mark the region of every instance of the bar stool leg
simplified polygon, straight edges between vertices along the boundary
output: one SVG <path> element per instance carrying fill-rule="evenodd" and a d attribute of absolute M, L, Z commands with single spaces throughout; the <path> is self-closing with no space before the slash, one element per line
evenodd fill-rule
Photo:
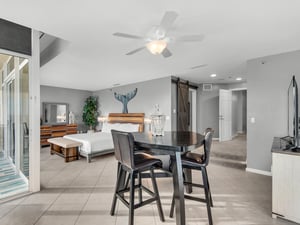
<path fill-rule="evenodd" d="M 171 206 L 169 217 L 172 218 L 173 218 L 175 206 L 175 198 L 174 194 L 173 194 Z"/>
<path fill-rule="evenodd" d="M 200 170 L 202 171 L 202 175 L 204 187 L 205 193 L 206 202 L 207 210 L 208 215 L 209 225 L 213 225 L 211 210 L 210 206 L 211 206 L 210 198 L 209 193 L 208 181 L 207 176 L 206 170 L 202 169 L 204 170 Z"/>
<path fill-rule="evenodd" d="M 132 171 L 131 170 L 130 177 L 130 195 L 129 199 L 130 197 L 129 204 L 129 225 L 133 225 L 134 223 L 134 197 L 135 187 L 134 189 L 135 185 L 135 173 Z"/>
<path fill-rule="evenodd" d="M 115 213 L 115 209 L 117 198 L 117 194 L 120 188 L 121 179 L 123 171 L 122 167 L 120 163 L 118 163 L 117 175 L 117 179 L 116 184 L 114 195 L 112 203 L 111 212 L 110 210 L 110 215 L 112 215 L 112 217 Z"/>
<path fill-rule="evenodd" d="M 139 202 L 142 203 L 142 176 L 141 178 L 142 174 L 140 173 L 138 173 L 138 180 L 139 194 Z"/>
<path fill-rule="evenodd" d="M 207 179 L 208 188 L 209 194 L 210 206 L 213 207 L 213 202 L 210 188 L 209 179 L 207 173 L 206 167 L 204 167 L 206 173 Z"/>
<path fill-rule="evenodd" d="M 153 169 L 151 168 L 150 172 L 151 176 L 152 183 L 155 195 L 158 210 L 160 218 L 160 219 L 163 223 L 165 221 L 162 209 L 160 198 L 157 185 L 156 180 Z"/>
<path fill-rule="evenodd" d="M 187 168 L 184 168 L 183 171 L 183 177 L 184 181 L 191 183 L 192 183 L 192 170 Z M 191 192 L 192 194 L 192 185 L 187 184 L 186 186 L 185 184 L 186 192 L 190 194 Z"/>

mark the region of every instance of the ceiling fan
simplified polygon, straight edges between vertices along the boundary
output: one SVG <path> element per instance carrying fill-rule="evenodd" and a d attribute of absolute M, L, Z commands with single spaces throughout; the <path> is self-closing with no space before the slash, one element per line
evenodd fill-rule
<path fill-rule="evenodd" d="M 136 39 L 145 40 L 145 45 L 125 54 L 127 55 L 132 55 L 142 50 L 147 48 L 152 54 L 156 55 L 160 54 L 165 57 L 170 57 L 172 54 L 167 47 L 171 40 L 173 42 L 173 38 L 167 35 L 178 15 L 175 11 L 167 11 L 164 15 L 160 23 L 160 25 L 152 27 L 152 29 L 144 36 L 140 36 L 124 33 L 117 32 L 112 35 L 124 38 Z M 184 35 L 175 39 L 176 41 L 185 42 L 195 42 L 204 40 L 204 35 Z"/>

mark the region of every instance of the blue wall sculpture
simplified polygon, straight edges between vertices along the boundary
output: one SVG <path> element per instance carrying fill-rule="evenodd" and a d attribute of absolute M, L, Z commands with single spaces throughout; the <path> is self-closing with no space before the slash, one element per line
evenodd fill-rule
<path fill-rule="evenodd" d="M 116 93 L 117 92 L 114 92 L 114 96 L 117 100 L 122 102 L 123 106 L 122 114 L 123 113 L 128 113 L 128 110 L 127 105 L 130 100 L 134 98 L 137 92 L 137 88 L 134 89 L 134 90 L 124 95 Z"/>

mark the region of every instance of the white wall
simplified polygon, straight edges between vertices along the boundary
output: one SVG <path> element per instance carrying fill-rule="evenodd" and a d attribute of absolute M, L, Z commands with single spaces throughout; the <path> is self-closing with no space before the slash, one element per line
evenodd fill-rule
<path fill-rule="evenodd" d="M 286 53 L 249 60 L 247 64 L 247 108 L 248 112 L 247 129 L 247 168 L 266 171 L 270 171 L 271 167 L 271 148 L 273 137 L 279 137 L 287 135 L 287 91 L 292 75 L 296 75 L 296 79 L 300 84 L 300 51 L 293 51 L 295 52 Z M 250 118 L 255 117 L 255 123 L 250 123 Z"/>
<path fill-rule="evenodd" d="M 100 90 L 93 93 L 94 95 L 99 97 L 99 110 L 101 111 L 101 115 L 106 116 L 110 113 L 121 113 L 123 107 L 122 103 L 114 98 L 114 92 L 121 94 L 125 94 L 137 88 L 138 88 L 136 96 L 128 102 L 128 113 L 145 113 L 145 117 L 149 117 L 154 112 L 154 108 L 155 104 L 159 104 L 160 108 L 160 111 L 169 117 L 166 122 L 165 128 L 166 132 L 171 130 L 171 77 L 167 77 L 165 78 L 157 79 L 133 84 L 116 87 L 110 89 Z"/>

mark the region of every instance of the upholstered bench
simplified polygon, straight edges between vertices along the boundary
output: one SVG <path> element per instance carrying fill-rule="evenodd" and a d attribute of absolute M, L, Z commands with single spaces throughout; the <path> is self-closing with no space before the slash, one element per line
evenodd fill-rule
<path fill-rule="evenodd" d="M 64 158 L 66 163 L 74 160 L 78 160 L 79 158 L 78 147 L 81 146 L 81 143 L 79 142 L 64 138 L 58 137 L 60 138 L 52 138 L 47 140 L 50 144 L 50 153 L 51 155 L 56 154 Z"/>

